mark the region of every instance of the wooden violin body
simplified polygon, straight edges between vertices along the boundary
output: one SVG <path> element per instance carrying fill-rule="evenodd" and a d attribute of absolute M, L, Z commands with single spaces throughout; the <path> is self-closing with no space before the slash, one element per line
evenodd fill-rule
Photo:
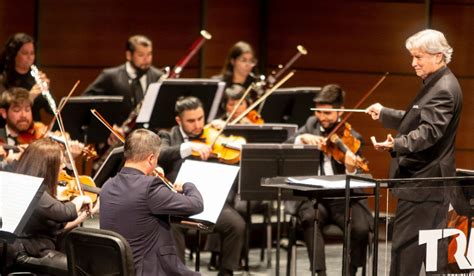
<path fill-rule="evenodd" d="M 75 197 L 81 195 L 76 184 L 76 179 L 68 174 L 64 171 L 61 171 L 58 180 L 57 199 L 61 201 L 69 201 Z M 80 175 L 78 177 L 81 184 L 81 187 L 85 195 L 90 197 L 93 203 L 95 203 L 100 192 L 100 188 L 97 188 L 94 182 L 91 177 L 87 176 Z"/>
<path fill-rule="evenodd" d="M 219 159 L 220 162 L 228 164 L 237 164 L 240 160 L 241 145 L 246 143 L 246 139 L 242 137 L 233 135 L 227 136 L 220 135 L 218 130 L 209 125 L 204 127 L 202 135 L 197 139 L 193 140 L 193 142 L 202 143 L 211 146 L 211 156 L 215 158 Z M 199 153 L 193 152 L 192 155 L 195 156 L 199 156 Z"/>

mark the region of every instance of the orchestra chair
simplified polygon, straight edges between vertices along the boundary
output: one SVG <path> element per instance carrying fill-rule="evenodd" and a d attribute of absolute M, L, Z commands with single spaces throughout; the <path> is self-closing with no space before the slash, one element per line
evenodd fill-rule
<path fill-rule="evenodd" d="M 114 275 L 131 276 L 135 275 L 134 263 L 131 249 L 126 239 L 118 233 L 108 230 L 80 227 L 67 234 L 66 241 L 66 250 L 68 261 L 68 270 L 70 276 L 87 275 Z"/>

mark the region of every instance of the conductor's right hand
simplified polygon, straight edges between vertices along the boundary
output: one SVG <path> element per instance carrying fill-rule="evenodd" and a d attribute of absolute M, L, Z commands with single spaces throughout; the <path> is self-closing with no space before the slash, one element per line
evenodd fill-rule
<path fill-rule="evenodd" d="M 376 103 L 374 104 L 373 104 L 366 109 L 365 112 L 371 116 L 373 120 L 378 120 L 380 116 L 381 110 L 383 109 L 383 105 L 379 104 L 381 103 Z"/>
<path fill-rule="evenodd" d="M 203 143 L 201 143 L 191 142 L 191 146 L 193 154 L 193 155 L 198 154 L 201 160 L 207 160 L 209 157 L 211 152 L 211 148 L 207 145 Z"/>

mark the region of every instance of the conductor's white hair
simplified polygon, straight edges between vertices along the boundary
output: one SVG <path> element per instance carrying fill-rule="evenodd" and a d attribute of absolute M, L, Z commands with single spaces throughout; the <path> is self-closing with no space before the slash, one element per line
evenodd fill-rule
<path fill-rule="evenodd" d="M 415 34 L 408 38 L 405 45 L 408 50 L 419 49 L 424 51 L 430 54 L 442 53 L 444 61 L 447 65 L 451 61 L 451 57 L 453 52 L 453 48 L 449 45 L 443 33 L 436 30 L 430 29 L 426 29 Z"/>

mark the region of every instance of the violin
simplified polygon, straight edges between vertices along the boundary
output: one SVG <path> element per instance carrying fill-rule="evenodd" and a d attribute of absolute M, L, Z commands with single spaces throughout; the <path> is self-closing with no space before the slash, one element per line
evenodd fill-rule
<path fill-rule="evenodd" d="M 255 110 L 251 110 L 246 116 L 245 119 L 249 124 L 260 125 L 264 124 L 264 121 L 259 113 Z M 242 122 L 244 120 L 243 118 Z"/>
<path fill-rule="evenodd" d="M 338 162 L 344 164 L 346 152 L 349 150 L 355 154 L 359 150 L 361 145 L 361 141 L 352 135 L 351 129 L 351 125 L 345 121 L 344 126 L 339 128 L 337 132 L 329 136 L 326 144 L 321 146 L 321 151 L 330 156 Z M 356 168 L 360 169 L 365 173 L 369 172 L 368 161 L 356 154 Z"/>
<path fill-rule="evenodd" d="M 17 142 L 22 145 L 24 144 L 28 145 L 35 141 L 45 137 L 48 132 L 48 126 L 47 126 L 40 122 L 34 122 L 32 126 L 28 130 L 20 132 L 16 138 Z M 97 159 L 98 155 L 93 145 L 84 145 L 80 143 L 82 154 L 87 160 L 92 159 Z M 60 133 L 49 133 L 49 137 L 59 142 L 64 143 L 61 137 L 63 135 Z M 69 135 L 67 135 L 66 139 L 70 139 Z"/>
<path fill-rule="evenodd" d="M 58 182 L 57 193 L 56 198 L 61 201 L 69 201 L 76 197 L 81 195 L 76 184 L 76 179 L 65 172 L 65 171 L 61 171 L 58 178 Z M 78 176 L 84 195 L 90 197 L 92 202 L 95 203 L 99 194 L 101 189 L 97 187 L 91 177 L 83 175 Z"/>
<path fill-rule="evenodd" d="M 246 143 L 246 139 L 244 137 L 231 135 L 227 136 L 220 135 L 221 131 L 218 130 L 209 125 L 204 127 L 203 132 L 200 137 L 193 139 L 192 142 L 203 143 L 211 147 L 211 157 L 216 158 L 221 162 L 227 164 L 235 164 L 240 161 L 240 157 L 241 145 Z M 200 154 L 196 152 L 192 152 L 192 156 L 200 156 Z"/>

